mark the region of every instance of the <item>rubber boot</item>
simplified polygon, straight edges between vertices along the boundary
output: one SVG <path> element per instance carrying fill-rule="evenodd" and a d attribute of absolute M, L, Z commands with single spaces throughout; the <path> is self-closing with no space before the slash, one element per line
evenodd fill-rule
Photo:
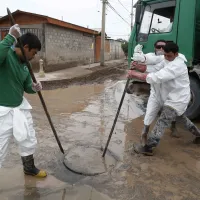
<path fill-rule="evenodd" d="M 171 136 L 176 138 L 180 138 L 180 135 L 177 130 L 176 125 L 176 121 L 173 121 L 171 125 Z"/>
<path fill-rule="evenodd" d="M 41 178 L 45 178 L 47 175 L 46 171 L 37 169 L 34 164 L 34 160 L 33 155 L 31 155 L 27 156 L 21 157 L 24 169 L 24 173 L 27 175 L 29 175 Z"/>
<path fill-rule="evenodd" d="M 154 154 L 155 147 L 151 147 L 147 145 L 143 146 L 139 144 L 135 144 L 134 147 L 134 151 L 138 154 L 142 154 L 146 156 L 153 156 Z"/>
<path fill-rule="evenodd" d="M 200 137 L 196 137 L 193 141 L 194 144 L 200 144 Z"/>

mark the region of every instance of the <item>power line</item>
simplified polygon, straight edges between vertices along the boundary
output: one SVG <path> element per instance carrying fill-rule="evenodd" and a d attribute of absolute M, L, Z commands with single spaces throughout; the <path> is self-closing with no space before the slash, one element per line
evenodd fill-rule
<path fill-rule="evenodd" d="M 126 11 L 130 14 L 130 11 L 122 4 L 120 0 L 118 0 L 118 1 Z"/>
<path fill-rule="evenodd" d="M 126 23 L 130 26 L 130 24 L 120 15 L 112 5 L 108 2 L 107 3 L 107 4 L 119 17 Z"/>
<path fill-rule="evenodd" d="M 123 22 L 120 21 L 116 21 L 114 22 L 109 23 L 111 24 L 118 24 Z M 125 20 L 129 20 L 127 19 L 129 18 L 125 19 Z"/>
<path fill-rule="evenodd" d="M 129 36 L 129 34 L 117 35 L 119 34 L 109 34 L 109 36 Z"/>

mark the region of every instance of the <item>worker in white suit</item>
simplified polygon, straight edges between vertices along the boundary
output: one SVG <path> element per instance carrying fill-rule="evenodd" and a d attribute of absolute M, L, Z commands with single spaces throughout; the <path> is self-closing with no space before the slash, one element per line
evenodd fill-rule
<path fill-rule="evenodd" d="M 189 79 L 188 70 L 183 57 L 179 55 L 179 47 L 175 43 L 171 42 L 165 45 L 164 49 L 164 53 L 165 59 L 161 63 L 157 64 L 157 68 L 160 68 L 160 70 L 156 72 L 147 73 L 143 73 L 133 70 L 129 70 L 128 74 L 128 78 L 133 78 L 144 81 L 150 84 L 160 84 L 160 98 L 159 103 L 162 110 L 161 114 L 158 119 L 151 133 L 149 134 L 148 139 L 145 145 L 135 149 L 136 153 L 141 153 L 147 155 L 153 155 L 153 150 L 156 148 L 165 132 L 165 129 L 169 127 L 174 120 L 183 123 L 185 126 L 195 137 L 194 143 L 200 143 L 200 131 L 184 114 L 187 108 L 188 104 L 190 100 L 190 83 Z M 139 69 L 136 65 L 136 69 Z"/>
<path fill-rule="evenodd" d="M 155 64 L 157 64 L 161 63 L 164 59 L 164 51 L 163 49 L 166 44 L 167 43 L 163 40 L 158 40 L 154 45 L 155 52 L 153 53 L 143 54 L 141 45 L 137 45 L 135 48 L 133 58 L 131 58 L 135 61 L 132 63 L 134 69 L 135 66 L 136 67 L 140 70 L 138 71 L 145 72 L 145 71 L 148 73 L 152 72 L 156 72 L 160 70 L 160 66 Z M 156 118 L 158 114 L 162 107 L 160 101 L 161 103 L 160 90 L 160 84 L 151 84 L 150 94 L 147 105 L 144 121 L 144 127 L 141 134 L 141 142 L 146 145 L 147 136 L 151 124 Z M 179 137 L 179 135 L 175 125 L 175 121 L 172 122 L 171 131 L 171 135 L 174 137 Z M 147 68 L 144 67 L 147 66 Z M 137 63 L 142 63 L 140 64 Z"/>

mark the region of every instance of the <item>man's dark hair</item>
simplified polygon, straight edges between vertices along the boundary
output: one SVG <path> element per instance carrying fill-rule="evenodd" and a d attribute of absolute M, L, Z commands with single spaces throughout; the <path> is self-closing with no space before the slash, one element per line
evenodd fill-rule
<path fill-rule="evenodd" d="M 29 50 L 34 49 L 38 49 L 39 52 L 41 49 L 41 43 L 39 39 L 35 34 L 28 32 L 27 33 L 23 34 L 20 38 L 23 45 L 23 46 L 27 45 L 29 46 Z M 19 44 L 18 43 L 14 46 L 19 47 Z"/>
<path fill-rule="evenodd" d="M 166 53 L 173 52 L 174 54 L 179 52 L 179 48 L 177 44 L 173 42 L 171 42 L 167 43 L 164 47 L 164 50 Z"/>
<path fill-rule="evenodd" d="M 157 43 L 162 42 L 166 43 L 166 41 L 164 40 L 158 40 L 154 43 L 154 47 L 156 47 Z"/>

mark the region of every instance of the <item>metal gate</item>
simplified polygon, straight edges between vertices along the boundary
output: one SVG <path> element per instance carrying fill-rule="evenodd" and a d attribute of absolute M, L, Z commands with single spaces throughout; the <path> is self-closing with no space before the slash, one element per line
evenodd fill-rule
<path fill-rule="evenodd" d="M 24 34 L 28 32 L 35 34 L 39 39 L 41 41 L 42 49 L 41 47 L 41 52 L 45 52 L 45 36 L 44 29 L 40 28 L 20 28 L 22 34 Z M 4 40 L 2 39 L 8 34 L 9 30 L 9 28 L 0 28 L 0 40 Z"/>

